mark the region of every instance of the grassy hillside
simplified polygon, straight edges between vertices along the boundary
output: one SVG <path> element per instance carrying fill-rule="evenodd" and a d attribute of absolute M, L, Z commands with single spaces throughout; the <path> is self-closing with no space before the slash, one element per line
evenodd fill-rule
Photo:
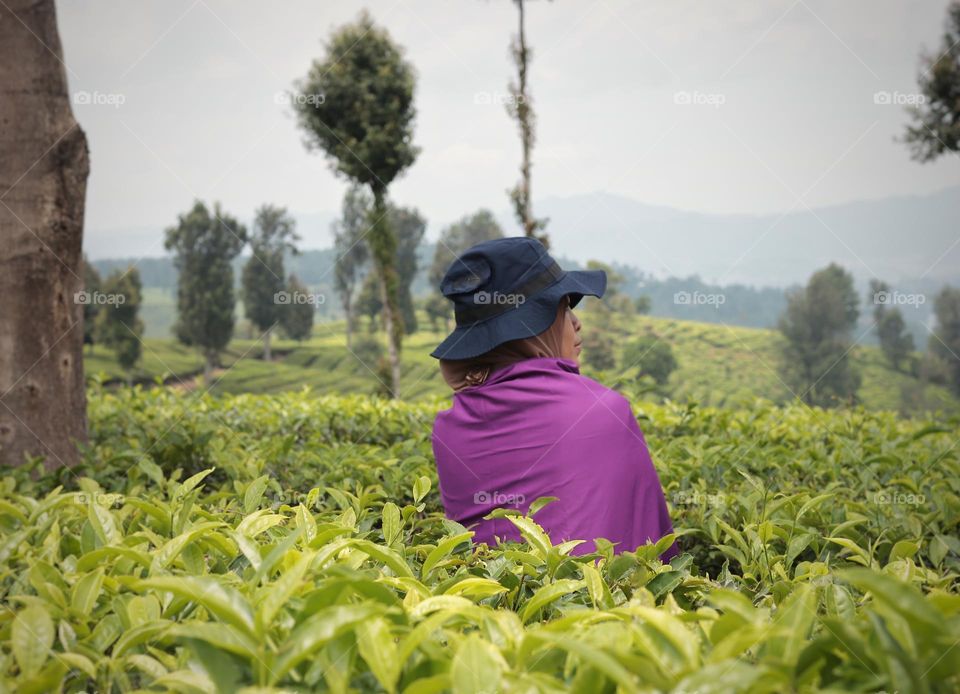
<path fill-rule="evenodd" d="M 778 374 L 780 336 L 775 331 L 642 316 L 621 319 L 617 326 L 620 347 L 633 335 L 652 332 L 671 344 L 679 365 L 663 392 L 674 400 L 694 399 L 704 404 L 720 406 L 742 406 L 760 397 L 783 403 L 792 396 Z M 269 363 L 260 360 L 262 349 L 256 340 L 238 339 L 231 343 L 211 391 L 215 393 L 274 393 L 308 386 L 320 393 L 374 393 L 380 388 L 375 360 L 366 357 L 365 362 L 346 350 L 342 322 L 316 324 L 313 338 L 303 343 L 275 339 L 275 360 Z M 960 404 L 945 388 L 920 382 L 916 377 L 889 369 L 877 347 L 856 347 L 851 355 L 864 376 L 860 396 L 867 409 L 909 412 L 939 410 L 960 412 Z M 163 378 L 170 385 L 192 388 L 203 363 L 197 353 L 169 339 L 146 338 L 143 362 L 134 379 L 143 383 Z M 449 393 L 429 352 L 444 334 L 423 330 L 404 339 L 403 396 L 405 400 Z M 103 374 L 108 381 L 124 377 L 108 350 L 98 347 L 86 360 L 87 376 Z M 594 374 L 604 382 L 612 383 L 618 373 Z M 584 312 L 584 330 L 590 330 L 590 315 Z"/>
<path fill-rule="evenodd" d="M 779 371 L 782 339 L 778 331 L 648 317 L 638 317 L 627 328 L 630 332 L 651 331 L 671 344 L 680 367 L 672 374 L 666 390 L 673 399 L 691 398 L 707 404 L 727 406 L 745 405 L 758 395 L 781 403 L 794 396 L 781 379 Z M 878 348 L 871 346 L 856 346 L 850 355 L 863 376 L 859 396 L 868 409 L 898 410 L 905 412 L 942 410 L 959 411 L 960 404 L 945 387 L 924 383 L 914 376 L 892 370 Z"/>

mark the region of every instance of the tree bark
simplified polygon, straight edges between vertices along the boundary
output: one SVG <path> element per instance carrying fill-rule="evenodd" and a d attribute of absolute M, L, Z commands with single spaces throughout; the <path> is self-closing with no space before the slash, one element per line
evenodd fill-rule
<path fill-rule="evenodd" d="M 57 26 L 54 0 L 8 0 L 0 5 L 0 296 L 4 297 L 0 318 L 0 463 L 20 466 L 28 456 L 42 456 L 47 469 L 76 464 L 80 459 L 76 443 L 86 440 L 86 407 L 83 370 L 83 305 L 74 297 L 83 289 L 81 253 L 85 194 L 89 165 L 86 136 L 73 118 Z"/>
<path fill-rule="evenodd" d="M 266 330 L 263 337 L 264 351 L 263 356 L 263 360 L 268 362 L 272 360 L 271 347 L 271 341 L 272 327 Z"/>

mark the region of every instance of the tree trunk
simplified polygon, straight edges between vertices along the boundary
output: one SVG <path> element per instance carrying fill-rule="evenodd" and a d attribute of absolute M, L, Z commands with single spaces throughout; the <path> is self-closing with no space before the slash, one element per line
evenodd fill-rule
<path fill-rule="evenodd" d="M 0 297 L 4 297 L 0 318 L 0 463 L 21 465 L 27 455 L 43 456 L 48 469 L 76 464 L 80 457 L 75 443 L 87 440 L 83 364 L 83 305 L 74 298 L 83 287 L 81 253 L 86 182 L 89 170 L 87 140 L 72 115 L 53 0 L 8 0 L 0 5 Z"/>
<path fill-rule="evenodd" d="M 204 353 L 204 387 L 209 389 L 210 382 L 215 365 L 215 354 L 209 351 Z"/>
<path fill-rule="evenodd" d="M 263 337 L 264 350 L 263 355 L 263 360 L 268 362 L 271 361 L 272 356 L 271 351 L 271 341 L 272 327 L 266 330 Z"/>
<path fill-rule="evenodd" d="M 354 313 L 351 300 L 348 294 L 343 301 L 343 306 L 346 318 L 345 336 L 346 338 L 346 346 L 348 350 L 352 350 L 352 338 L 354 330 Z"/>
<path fill-rule="evenodd" d="M 398 335 L 399 321 L 397 316 L 389 303 L 388 284 L 382 277 L 380 282 L 381 298 L 384 304 L 383 318 L 385 331 L 387 335 L 388 354 L 391 370 L 391 397 L 395 398 L 399 397 L 401 372 L 400 367 L 400 339 Z"/>
<path fill-rule="evenodd" d="M 526 236 L 530 237 L 535 236 L 535 225 L 531 209 L 531 170 L 530 159 L 532 132 L 530 121 L 530 105 L 527 98 L 527 68 L 528 54 L 525 37 L 524 5 L 522 0 L 517 0 L 519 23 L 518 50 L 518 62 L 519 92 L 520 100 L 517 105 L 518 118 L 521 130 L 522 148 L 521 179 L 523 228 Z"/>
<path fill-rule="evenodd" d="M 391 397 L 395 398 L 399 397 L 401 371 L 400 358 L 403 327 L 398 305 L 398 278 L 395 265 L 396 257 L 396 238 L 387 221 L 385 194 L 382 190 L 374 189 L 373 224 L 369 234 L 369 241 L 378 274 L 382 307 L 383 324 L 387 337 L 388 354 L 391 370 Z"/>
<path fill-rule="evenodd" d="M 534 116 L 532 104 L 528 89 L 528 71 L 531 53 L 527 46 L 525 31 L 525 13 L 524 0 L 514 0 L 518 10 L 518 35 L 512 45 L 512 54 L 518 73 L 518 83 L 510 85 L 511 93 L 516 101 L 508 106 L 508 113 L 517 120 L 520 129 L 522 149 L 521 180 L 510 192 L 515 214 L 523 229 L 526 236 L 538 239 L 545 247 L 549 247 L 549 240 L 546 233 L 537 233 L 545 224 L 546 220 L 537 220 L 534 216 L 532 208 L 532 151 L 534 144 Z"/>

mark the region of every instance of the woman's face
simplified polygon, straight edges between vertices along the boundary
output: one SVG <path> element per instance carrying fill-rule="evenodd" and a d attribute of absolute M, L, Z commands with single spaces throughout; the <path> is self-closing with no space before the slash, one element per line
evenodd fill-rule
<path fill-rule="evenodd" d="M 576 362 L 579 367 L 579 357 L 582 348 L 581 346 L 582 340 L 579 334 L 582 324 L 576 316 L 569 304 L 569 299 L 565 296 L 560 305 L 560 310 L 564 315 L 562 339 L 562 357 Z"/>

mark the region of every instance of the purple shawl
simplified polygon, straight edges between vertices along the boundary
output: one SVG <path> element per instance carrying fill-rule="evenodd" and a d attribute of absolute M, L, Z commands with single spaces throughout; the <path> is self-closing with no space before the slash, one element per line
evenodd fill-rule
<path fill-rule="evenodd" d="M 587 540 L 572 551 L 575 555 L 595 551 L 594 539 L 603 537 L 616 544 L 615 552 L 632 551 L 673 531 L 661 485 L 630 403 L 620 394 L 580 374 L 576 363 L 564 358 L 543 357 L 524 360 L 494 371 L 482 385 L 469 387 L 454 394 L 452 408 L 439 412 L 434 423 L 433 444 L 442 501 L 447 517 L 476 532 L 474 541 L 496 546 L 495 536 L 508 541 L 522 539 L 509 519 L 483 519 L 494 507 L 517 508 L 524 512 L 537 497 L 554 496 L 559 498 L 538 512 L 535 519 L 546 530 L 554 544 L 573 539 Z M 660 556 L 667 561 L 679 552 L 675 543 Z"/>

